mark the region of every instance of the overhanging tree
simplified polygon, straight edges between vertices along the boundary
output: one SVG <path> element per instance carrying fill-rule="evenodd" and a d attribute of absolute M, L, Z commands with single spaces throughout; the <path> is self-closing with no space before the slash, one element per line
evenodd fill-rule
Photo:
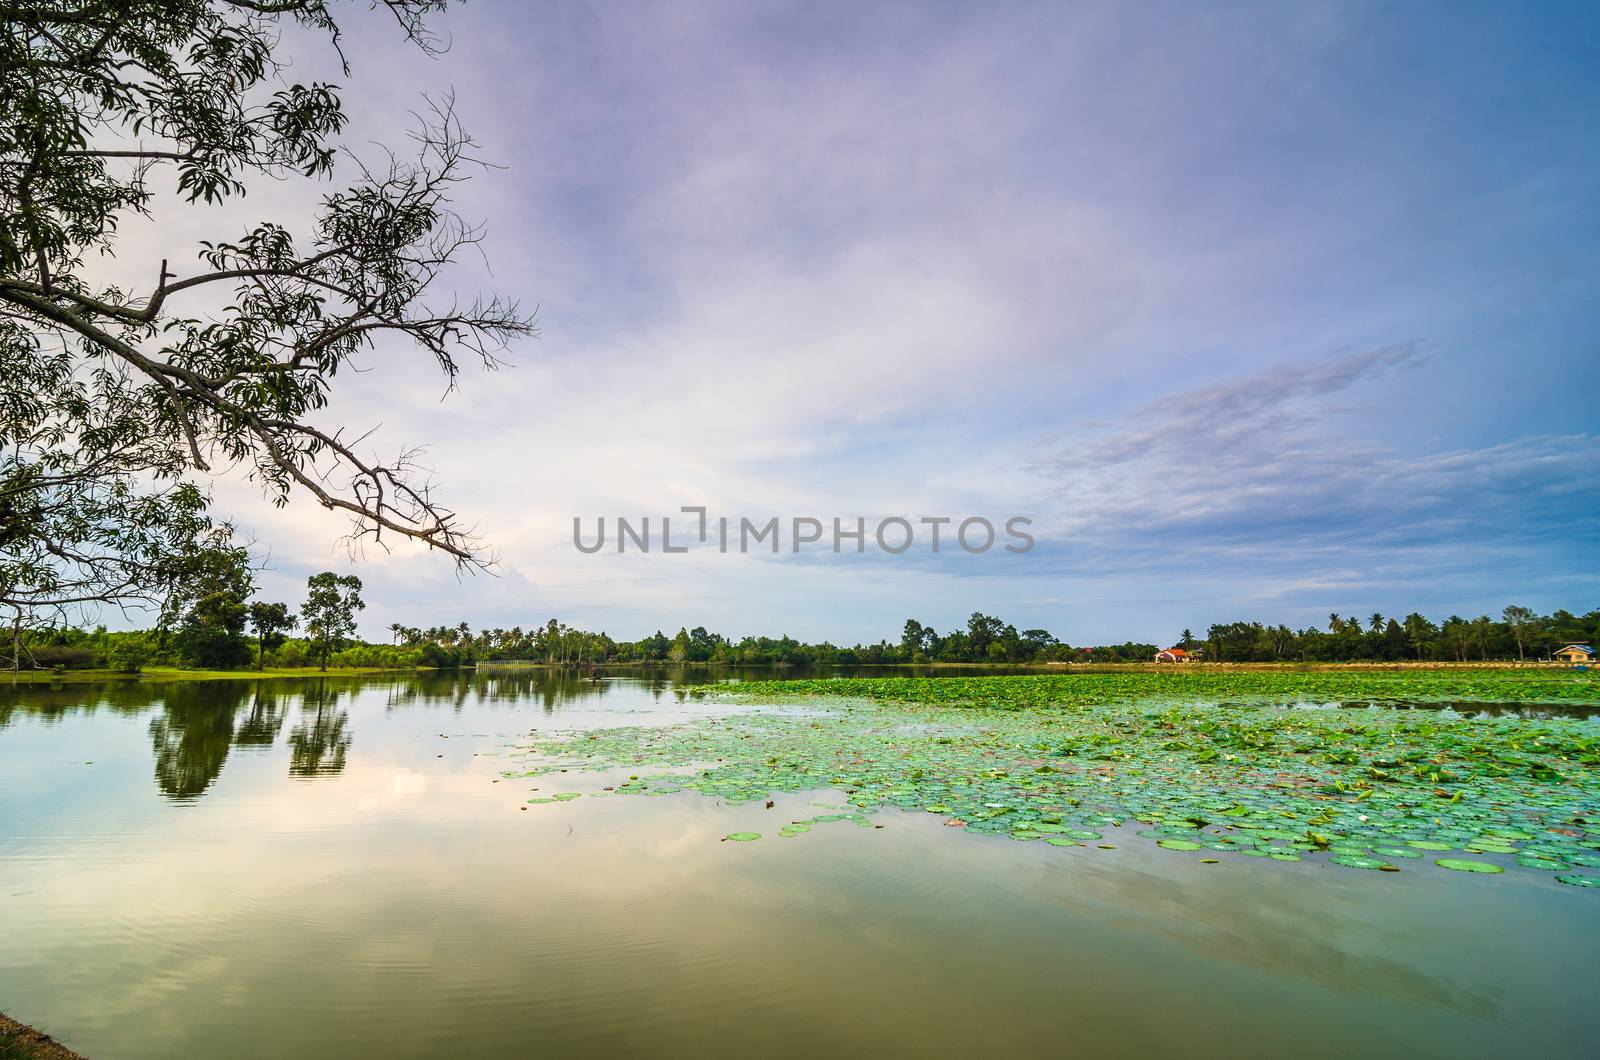
<path fill-rule="evenodd" d="M 173 591 L 186 552 L 213 530 L 197 475 L 242 466 L 280 506 L 298 492 L 351 517 L 354 542 L 411 538 L 471 568 L 489 560 L 476 536 L 437 500 L 412 448 L 382 460 L 344 427 L 321 420 L 336 374 L 380 341 L 399 338 L 426 353 L 452 386 L 465 359 L 495 367 L 507 340 L 534 332 L 532 317 L 498 295 L 459 300 L 446 287 L 450 264 L 483 237 L 451 207 L 451 193 L 479 163 L 448 99 L 427 105 L 406 158 L 387 150 L 374 162 L 339 153 L 338 137 L 346 122 L 337 84 L 290 82 L 282 34 L 291 23 L 327 34 L 346 73 L 333 4 L 320 0 L 92 0 L 28 3 L 0 0 L 0 510 L 0 602 L 17 624 L 102 604 L 157 604 Z M 258 181 L 348 178 L 300 225 L 269 218 L 139 263 L 148 281 L 128 290 L 97 277 L 97 261 L 118 254 L 120 222 L 169 208 L 236 200 Z M 427 51 L 438 47 L 424 21 L 443 0 L 382 0 L 403 35 Z"/>

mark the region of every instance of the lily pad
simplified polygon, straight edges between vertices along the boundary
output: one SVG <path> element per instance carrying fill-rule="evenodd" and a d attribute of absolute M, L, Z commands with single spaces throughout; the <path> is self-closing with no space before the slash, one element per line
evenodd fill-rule
<path fill-rule="evenodd" d="M 761 834 L 756 832 L 740 831 L 731 833 L 724 838 L 728 841 L 745 842 L 761 839 Z"/>
<path fill-rule="evenodd" d="M 1441 867 L 1458 871 L 1488 874 L 1497 874 L 1505 872 L 1503 867 L 1492 863 L 1463 859 L 1444 858 L 1435 860 L 1435 864 Z"/>
<path fill-rule="evenodd" d="M 517 752 L 530 768 L 502 773 L 509 778 L 613 771 L 630 779 L 615 794 L 693 792 L 731 804 L 765 801 L 779 794 L 820 799 L 828 791 L 847 805 L 821 804 L 822 821 L 847 821 L 869 830 L 884 809 L 936 812 L 959 832 L 1096 844 L 1107 827 L 1135 821 L 1140 835 L 1178 852 L 1217 851 L 1290 862 L 1325 854 L 1353 867 L 1478 851 L 1529 871 L 1600 868 L 1599 773 L 1584 765 L 1594 750 L 1593 722 L 1578 718 L 1504 715 L 1488 719 L 1446 711 L 1391 711 L 1375 705 L 1387 701 L 1600 702 L 1600 679 L 1537 673 L 1234 673 L 1205 671 L 1187 673 L 998 677 L 846 679 L 735 685 L 709 694 L 770 701 L 807 697 L 805 710 L 759 710 L 731 717 L 713 712 L 672 726 L 632 725 L 578 733 L 542 732 Z M 1343 710 L 1296 709 L 1294 703 L 1351 703 Z"/>

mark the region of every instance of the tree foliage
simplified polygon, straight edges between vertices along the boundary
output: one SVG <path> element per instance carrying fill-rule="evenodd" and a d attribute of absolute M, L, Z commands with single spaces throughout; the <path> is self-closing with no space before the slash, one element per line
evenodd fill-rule
<path fill-rule="evenodd" d="M 292 81 L 283 37 L 294 25 L 326 35 L 344 67 L 334 5 L 323 0 L 94 0 L 24 3 L 0 2 L 0 504 L 0 603 L 20 621 L 59 620 L 97 604 L 159 604 L 186 571 L 175 563 L 213 530 L 195 475 L 227 467 L 244 468 L 278 505 L 301 493 L 352 518 L 352 542 L 413 538 L 469 567 L 490 559 L 470 530 L 439 502 L 410 448 L 383 460 L 342 426 L 321 422 L 335 376 L 361 354 L 395 340 L 422 350 L 453 383 L 465 359 L 494 367 L 507 340 L 533 332 L 532 318 L 498 295 L 459 301 L 449 289 L 447 270 L 483 233 L 452 209 L 451 193 L 479 163 L 448 99 L 427 104 L 405 155 L 388 151 L 365 161 L 339 151 L 347 119 L 336 83 Z M 234 202 L 263 180 L 336 181 L 304 224 L 266 218 L 201 241 L 187 266 L 179 253 L 134 263 L 149 279 L 128 289 L 106 281 L 100 262 L 125 250 L 118 237 L 128 218 L 160 218 L 162 209 Z M 403 36 L 427 50 L 438 47 L 425 22 L 442 0 L 383 0 Z"/>
<path fill-rule="evenodd" d="M 362 583 L 355 575 L 337 575 L 332 572 L 323 572 L 308 578 L 308 596 L 301 610 L 301 619 L 308 637 L 315 647 L 321 670 L 326 670 L 330 653 L 356 631 L 356 613 L 366 607 L 360 595 Z"/>
<path fill-rule="evenodd" d="M 266 651 L 280 647 L 288 631 L 293 629 L 298 619 L 288 608 L 286 604 L 258 601 L 249 605 L 248 619 L 250 627 L 257 637 L 257 670 L 264 669 Z"/>
<path fill-rule="evenodd" d="M 248 614 L 247 601 L 255 589 L 247 551 L 225 535 L 214 534 L 215 540 L 183 558 L 186 570 L 180 580 L 182 591 L 173 593 L 166 602 L 165 614 L 178 618 L 172 641 L 177 657 L 186 664 L 203 668 L 226 669 L 244 666 L 250 657 L 249 646 L 244 635 Z"/>

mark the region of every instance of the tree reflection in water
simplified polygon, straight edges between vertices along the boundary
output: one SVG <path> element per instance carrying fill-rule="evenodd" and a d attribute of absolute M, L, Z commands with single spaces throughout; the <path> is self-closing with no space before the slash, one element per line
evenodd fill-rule
<path fill-rule="evenodd" d="M 286 709 L 278 693 L 266 691 L 259 685 L 248 713 L 238 726 L 234 742 L 241 747 L 270 747 L 275 741 L 284 724 Z"/>
<path fill-rule="evenodd" d="M 289 775 L 295 777 L 337 775 L 345 768 L 346 753 L 351 741 L 347 712 L 338 706 L 339 694 L 321 680 L 315 685 L 306 689 L 301 706 L 301 720 L 289 735 L 290 757 Z"/>
<path fill-rule="evenodd" d="M 249 691 L 249 687 L 203 686 L 197 683 L 191 685 L 175 684 L 168 689 L 164 698 L 162 714 L 151 721 L 149 728 L 155 756 L 155 776 L 158 787 L 166 797 L 179 800 L 193 799 L 204 793 L 220 774 L 233 742 L 235 713 Z"/>
<path fill-rule="evenodd" d="M 218 779 L 232 748 L 265 749 L 275 746 L 289 713 L 290 695 L 269 689 L 266 683 L 208 682 L 169 684 L 160 702 L 161 712 L 148 724 L 155 757 L 155 780 L 160 791 L 168 798 L 186 802 L 208 791 Z M 299 720 L 288 737 L 290 755 L 289 774 L 293 777 L 331 776 L 343 772 L 351 739 L 348 715 L 339 705 L 340 693 L 323 680 L 303 687 Z"/>

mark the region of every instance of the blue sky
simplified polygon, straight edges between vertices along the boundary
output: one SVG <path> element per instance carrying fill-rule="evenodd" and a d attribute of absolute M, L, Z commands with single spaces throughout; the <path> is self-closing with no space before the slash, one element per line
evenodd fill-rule
<path fill-rule="evenodd" d="M 420 90 L 449 88 L 495 169 L 462 190 L 461 212 L 488 221 L 491 276 L 474 267 L 459 274 L 539 304 L 543 333 L 498 374 L 469 373 L 445 402 L 423 357 L 386 347 L 346 381 L 331 415 L 378 430 L 376 445 L 426 442 L 443 491 L 499 549 L 500 576 L 457 579 L 446 562 L 402 551 L 353 564 L 368 584 L 370 633 L 392 621 L 512 626 L 554 617 L 629 638 L 679 626 L 846 641 L 894 637 L 908 615 L 949 628 L 977 608 L 1079 643 L 1156 639 L 1238 617 L 1319 625 L 1329 612 L 1495 613 L 1506 603 L 1586 609 L 1600 604 L 1600 449 L 1594 412 L 1600 363 L 1600 17 L 1592 5 L 1421 4 L 537 5 L 478 2 L 446 16 L 454 46 L 438 61 L 407 51 L 380 19 L 353 23 L 352 144 L 400 132 Z M 570 543 L 572 517 L 661 515 L 695 503 L 729 516 L 1031 515 L 1040 545 L 1026 556 L 579 555 Z M 276 513 L 244 483 L 221 482 L 217 501 L 273 553 L 266 592 L 296 600 L 307 571 L 350 564 L 335 544 L 341 525 L 304 505 Z M 288 189 L 251 200 L 291 222 L 306 200 Z M 130 237 L 168 243 L 184 226 Z"/>

